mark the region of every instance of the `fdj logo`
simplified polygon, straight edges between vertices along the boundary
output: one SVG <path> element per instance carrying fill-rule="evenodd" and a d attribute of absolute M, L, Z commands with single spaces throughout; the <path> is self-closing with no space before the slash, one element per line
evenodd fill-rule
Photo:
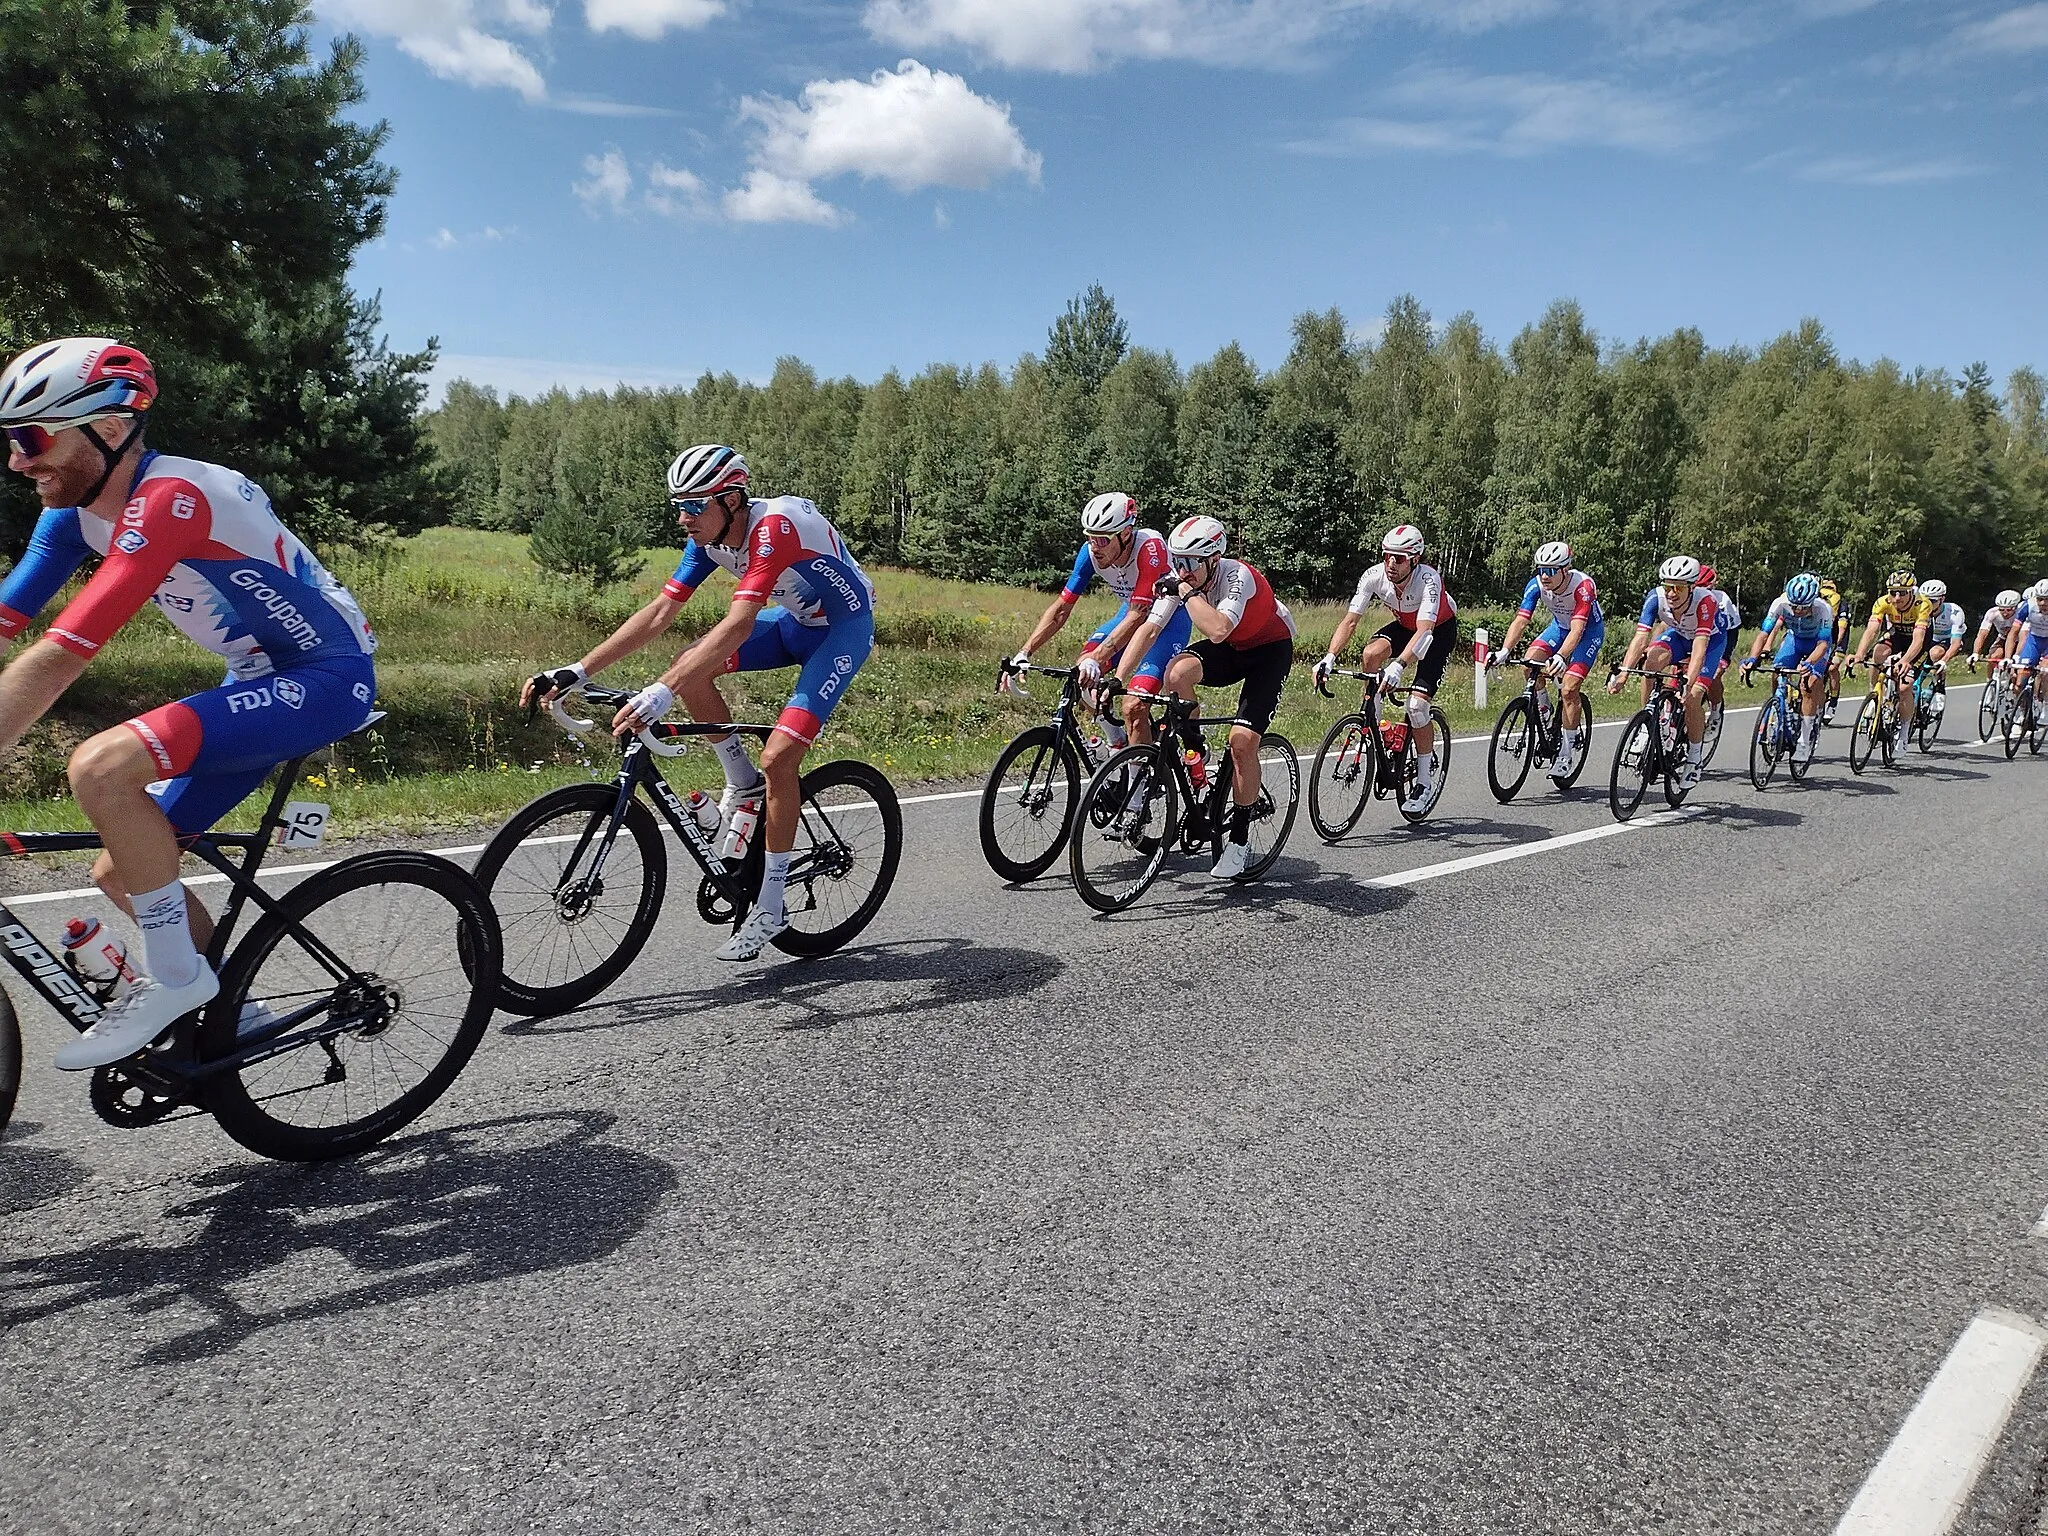
<path fill-rule="evenodd" d="M 298 709 L 303 705 L 306 695 L 304 685 L 291 678 L 279 678 L 272 683 L 272 690 L 277 700 L 294 709 Z"/>
<path fill-rule="evenodd" d="M 244 689 L 228 694 L 227 701 L 231 713 L 240 713 L 268 707 L 273 701 L 281 702 L 294 709 L 301 708 L 307 698 L 304 686 L 295 680 L 287 678 L 277 678 L 267 687 Z"/>
<path fill-rule="evenodd" d="M 114 547 L 120 551 L 132 555 L 146 546 L 149 540 L 137 529 L 129 528 L 114 540 Z"/>

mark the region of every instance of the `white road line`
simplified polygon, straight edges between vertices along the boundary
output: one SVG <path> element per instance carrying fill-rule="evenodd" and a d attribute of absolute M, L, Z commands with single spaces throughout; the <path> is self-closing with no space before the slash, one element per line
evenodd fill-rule
<path fill-rule="evenodd" d="M 1558 849 L 1674 822 L 1692 815 L 1690 809 L 1681 808 L 1654 813 L 1625 823 L 1618 822 L 1536 840 L 1401 871 L 1361 882 L 1370 888 L 1397 888 Z"/>
<path fill-rule="evenodd" d="M 2048 1239 L 2048 1209 L 2044 1209 L 2043 1213 L 2030 1232 L 2030 1237 L 2037 1240 Z"/>
<path fill-rule="evenodd" d="M 1837 1526 L 1835 1536 L 1943 1536 L 1960 1516 L 2012 1413 L 2040 1361 L 2048 1331 L 2031 1319 L 1996 1308 L 1980 1313 L 1958 1339 Z"/>

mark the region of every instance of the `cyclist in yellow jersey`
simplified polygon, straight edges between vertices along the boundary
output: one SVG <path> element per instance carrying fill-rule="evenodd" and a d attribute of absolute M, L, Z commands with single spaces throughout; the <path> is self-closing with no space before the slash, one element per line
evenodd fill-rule
<path fill-rule="evenodd" d="M 1861 665 L 1874 648 L 1874 664 L 1879 667 L 1894 666 L 1900 684 L 1898 705 L 1902 740 L 1911 734 L 1914 712 L 1914 691 L 1910 683 L 1912 669 L 1927 645 L 1934 604 L 1920 593 L 1914 572 L 1902 567 L 1889 575 L 1886 593 L 1873 606 L 1872 613 L 1851 665 Z"/>
<path fill-rule="evenodd" d="M 1848 654 L 1846 647 L 1851 624 L 1850 609 L 1833 578 L 1822 578 L 1820 592 L 1822 600 L 1828 602 L 1834 614 L 1832 648 L 1828 658 L 1823 707 L 1821 718 L 1823 725 L 1832 726 L 1840 688 L 1841 673 Z"/>

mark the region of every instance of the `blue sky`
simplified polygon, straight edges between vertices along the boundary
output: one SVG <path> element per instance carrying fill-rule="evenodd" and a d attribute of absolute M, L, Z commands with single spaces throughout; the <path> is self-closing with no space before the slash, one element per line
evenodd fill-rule
<path fill-rule="evenodd" d="M 1696 324 L 1713 344 L 1760 343 L 1815 314 L 1847 355 L 1932 367 L 2048 365 L 2048 6 L 1922 0 L 577 0 L 315 0 L 324 27 L 353 29 L 368 44 L 366 115 L 388 119 L 399 182 L 386 235 L 358 258 L 358 285 L 381 291 L 394 343 L 441 338 L 445 370 L 514 390 L 690 380 L 707 367 L 762 379 L 788 353 L 832 375 L 998 360 L 1036 349 L 1065 299 L 1097 280 L 1114 295 L 1136 339 L 1194 364 L 1235 338 L 1265 367 L 1282 361 L 1295 313 L 1337 305 L 1364 334 L 1394 295 L 1412 291 L 1440 320 L 1468 308 L 1502 344 L 1557 296 L 1573 296 L 1614 341 Z"/>

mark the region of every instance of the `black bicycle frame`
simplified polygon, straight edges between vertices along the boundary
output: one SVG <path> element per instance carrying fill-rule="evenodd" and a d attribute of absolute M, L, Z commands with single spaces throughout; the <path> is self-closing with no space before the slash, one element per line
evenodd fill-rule
<path fill-rule="evenodd" d="M 598 879 L 636 791 L 644 788 L 651 802 L 718 892 L 743 912 L 749 901 L 735 873 L 728 870 L 715 845 L 656 766 L 651 748 L 636 737 L 626 745 L 614 784 L 617 799 L 601 833 L 588 826 L 564 869 L 577 871 L 579 880 Z M 662 739 L 693 736 L 740 734 L 765 739 L 771 734 L 772 727 L 739 723 L 687 724 L 664 722 L 651 729 Z M 600 844 L 587 870 L 579 863 L 594 837 L 600 838 Z"/>

